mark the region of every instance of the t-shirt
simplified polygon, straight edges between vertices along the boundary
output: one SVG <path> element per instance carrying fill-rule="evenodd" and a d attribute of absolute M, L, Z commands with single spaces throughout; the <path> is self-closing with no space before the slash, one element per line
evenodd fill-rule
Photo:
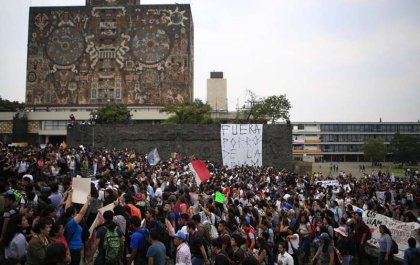
<path fill-rule="evenodd" d="M 81 238 L 82 232 L 82 228 L 79 224 L 75 222 L 74 218 L 70 218 L 70 219 L 65 228 L 65 230 L 64 234 L 66 238 L 68 241 L 69 249 L 76 250 L 78 250 L 82 248 L 82 236 Z"/>
<path fill-rule="evenodd" d="M 154 242 L 149 248 L 147 252 L 146 257 L 153 257 L 153 264 L 156 265 L 165 265 L 166 257 L 166 248 L 162 242 Z"/>
<path fill-rule="evenodd" d="M 201 252 L 200 248 L 203 244 L 203 235 L 202 237 L 198 231 L 193 234 L 195 235 L 190 235 L 189 239 L 189 243 L 192 257 L 195 257 L 203 259 L 204 258 Z"/>
<path fill-rule="evenodd" d="M 221 252 L 216 256 L 215 261 L 215 263 L 213 264 L 218 265 L 230 265 L 230 264 L 227 254 L 223 252 Z"/>

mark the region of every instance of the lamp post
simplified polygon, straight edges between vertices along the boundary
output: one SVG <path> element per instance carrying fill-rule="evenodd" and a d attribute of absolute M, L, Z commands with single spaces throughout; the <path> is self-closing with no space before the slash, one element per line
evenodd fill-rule
<path fill-rule="evenodd" d="M 95 137 L 95 130 L 94 130 L 98 116 L 97 114 L 91 114 L 90 117 L 89 122 L 90 120 L 90 124 L 92 127 L 92 149 L 94 149 Z"/>

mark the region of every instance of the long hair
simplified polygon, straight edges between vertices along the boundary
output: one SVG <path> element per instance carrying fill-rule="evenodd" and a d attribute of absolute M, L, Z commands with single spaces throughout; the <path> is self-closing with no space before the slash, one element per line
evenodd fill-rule
<path fill-rule="evenodd" d="M 387 235 L 392 236 L 391 231 L 384 225 L 380 225 L 379 228 L 382 228 L 385 234 L 389 234 Z"/>
<path fill-rule="evenodd" d="M 21 232 L 22 230 L 22 228 L 20 226 L 22 222 L 22 215 L 18 214 L 17 214 L 13 216 L 12 216 L 9 221 L 7 225 L 6 229 L 4 232 L 3 240 L 4 246 L 8 246 L 9 244 L 13 239 L 16 234 Z"/>

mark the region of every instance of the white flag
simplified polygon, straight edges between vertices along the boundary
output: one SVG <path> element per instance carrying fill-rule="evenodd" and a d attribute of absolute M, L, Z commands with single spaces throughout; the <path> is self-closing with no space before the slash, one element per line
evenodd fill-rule
<path fill-rule="evenodd" d="M 149 165 L 154 166 L 158 164 L 160 160 L 160 157 L 158 153 L 157 148 L 154 148 L 147 156 L 147 158 Z"/>

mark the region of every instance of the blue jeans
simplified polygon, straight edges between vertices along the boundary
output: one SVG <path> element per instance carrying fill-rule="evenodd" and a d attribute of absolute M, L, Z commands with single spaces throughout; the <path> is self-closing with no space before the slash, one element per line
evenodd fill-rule
<path fill-rule="evenodd" d="M 351 261 L 353 258 L 353 256 L 351 255 L 344 255 L 343 257 L 343 261 L 342 265 L 349 265 Z"/>
<path fill-rule="evenodd" d="M 195 257 L 192 257 L 191 261 L 192 265 L 204 265 L 204 259 Z"/>

